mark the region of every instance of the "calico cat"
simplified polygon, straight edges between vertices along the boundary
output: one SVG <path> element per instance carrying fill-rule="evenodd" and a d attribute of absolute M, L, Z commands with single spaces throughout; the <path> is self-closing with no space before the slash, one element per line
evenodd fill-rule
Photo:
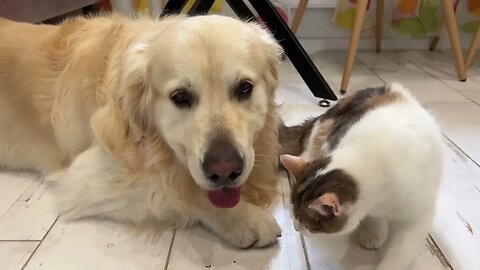
<path fill-rule="evenodd" d="M 376 270 L 394 270 L 407 269 L 417 254 L 428 234 L 434 215 L 436 198 L 442 171 L 443 156 L 442 137 L 439 128 L 433 118 L 409 92 L 399 84 L 393 84 L 387 87 L 365 89 L 341 100 L 324 114 L 314 119 L 308 120 L 301 125 L 290 127 L 281 126 L 278 131 L 283 154 L 280 158 L 282 164 L 293 176 L 291 199 L 294 217 L 301 227 L 313 233 L 343 234 L 352 232 L 358 228 L 358 241 L 363 248 L 378 249 L 385 243 L 385 252 L 382 259 L 377 266 Z"/>

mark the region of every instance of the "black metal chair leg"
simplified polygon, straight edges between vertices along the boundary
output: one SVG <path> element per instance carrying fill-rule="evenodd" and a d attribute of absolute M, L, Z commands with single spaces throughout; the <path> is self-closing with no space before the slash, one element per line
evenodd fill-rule
<path fill-rule="evenodd" d="M 336 96 L 328 84 L 325 80 L 288 26 L 283 20 L 269 0 L 249 0 L 254 9 L 258 12 L 259 16 L 265 21 L 275 37 L 282 46 L 292 63 L 315 97 L 331 100 L 337 100 Z M 255 17 L 242 0 L 225 0 L 232 8 L 237 15 L 242 19 L 255 20 Z M 187 0 L 169 0 L 165 9 L 168 12 L 180 13 L 186 3 Z M 198 10 L 204 11 L 208 5 L 200 2 L 206 1 L 210 2 L 210 0 L 197 0 L 195 4 L 199 6 L 192 8 L 192 14 Z"/>
<path fill-rule="evenodd" d="M 325 107 L 325 108 L 330 106 L 330 101 L 326 99 L 323 99 L 319 101 L 318 105 L 321 107 Z"/>
<path fill-rule="evenodd" d="M 225 0 L 228 4 L 240 19 L 253 21 L 257 21 L 256 17 L 255 16 L 248 7 L 243 1 L 244 0 Z"/>
<path fill-rule="evenodd" d="M 207 14 L 213 5 L 215 1 L 216 0 L 196 0 L 192 7 L 191 8 L 188 13 L 188 15 L 202 15 Z"/>
<path fill-rule="evenodd" d="M 248 0 L 258 13 L 261 18 L 265 21 L 275 37 L 283 47 L 288 57 L 315 97 L 331 100 L 337 100 L 336 96 L 316 67 L 295 36 L 276 10 L 269 0 Z"/>
<path fill-rule="evenodd" d="M 188 1 L 189 0 L 169 0 L 166 4 L 162 12 L 161 12 L 159 16 L 160 18 L 166 16 L 164 15 L 172 14 L 176 14 L 181 13 L 181 12 Z"/>

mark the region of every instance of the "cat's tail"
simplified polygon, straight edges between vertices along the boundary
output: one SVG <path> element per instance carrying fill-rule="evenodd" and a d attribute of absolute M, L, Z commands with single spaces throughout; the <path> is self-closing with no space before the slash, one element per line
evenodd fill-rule
<path fill-rule="evenodd" d="M 308 120 L 301 124 L 287 127 L 281 119 L 279 119 L 278 124 L 278 132 L 280 148 L 280 154 L 286 154 L 298 156 L 301 155 L 304 150 L 305 141 L 310 133 L 314 123 L 315 119 Z"/>

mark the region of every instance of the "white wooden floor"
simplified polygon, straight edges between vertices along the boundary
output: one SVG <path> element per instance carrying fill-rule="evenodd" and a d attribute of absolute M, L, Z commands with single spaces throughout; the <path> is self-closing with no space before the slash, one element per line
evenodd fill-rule
<path fill-rule="evenodd" d="M 378 257 L 377 252 L 362 250 L 347 238 L 340 239 L 302 236 L 294 230 L 288 208 L 288 187 L 285 176 L 281 175 L 283 196 L 273 210 L 283 232 L 278 245 L 260 250 L 237 250 L 225 244 L 218 238 L 200 228 L 178 231 L 173 231 L 167 227 L 141 233 L 124 225 L 95 220 L 66 223 L 55 212 L 50 194 L 41 181 L 28 174 L 13 174 L 5 172 L 0 174 L 0 270 L 33 269 L 63 270 L 74 269 L 142 269 L 272 269 L 289 270 L 316 269 L 320 270 L 361 269 L 371 269 Z M 431 235 L 415 262 L 413 269 L 418 270 L 459 269 L 480 270 L 480 155 L 480 61 L 471 69 L 468 81 L 463 83 L 456 80 L 453 58 L 449 52 L 406 51 L 402 52 L 359 52 L 350 85 L 352 90 L 397 81 L 409 87 L 415 94 L 435 115 L 443 128 L 445 137 L 446 161 L 444 180 L 438 202 L 438 209 Z M 286 61 L 281 68 L 281 80 L 278 102 L 283 104 L 281 112 L 288 124 L 297 122 L 308 116 L 317 115 L 323 112 L 291 65 Z M 339 89 L 345 52 L 324 52 L 314 55 L 314 61 L 334 89 Z"/>

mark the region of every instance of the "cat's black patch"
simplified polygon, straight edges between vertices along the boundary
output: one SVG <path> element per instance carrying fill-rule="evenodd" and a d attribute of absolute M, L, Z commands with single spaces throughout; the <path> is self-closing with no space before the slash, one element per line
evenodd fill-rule
<path fill-rule="evenodd" d="M 311 162 L 308 168 L 302 178 L 306 179 L 310 179 L 315 178 L 317 172 L 321 171 L 331 162 L 331 158 L 328 156 L 323 158 L 317 159 Z"/>
<path fill-rule="evenodd" d="M 305 141 L 309 138 L 310 135 L 317 118 L 313 118 L 311 119 L 305 120 L 302 124 L 289 127 L 287 127 L 280 119 L 278 127 L 279 141 L 281 148 L 281 154 L 288 154 L 297 156 L 301 154 L 303 150 Z"/>
<path fill-rule="evenodd" d="M 319 170 L 314 169 L 309 171 L 306 175 L 306 179 L 296 182 L 303 187 L 299 189 L 293 187 L 297 194 L 292 194 L 292 202 L 294 206 L 299 204 L 303 201 L 312 201 L 325 193 L 329 192 L 336 193 L 341 203 L 348 202 L 355 202 L 358 197 L 358 189 L 357 184 L 351 176 L 343 170 L 337 169 L 332 170 L 324 174 L 316 175 Z"/>
<path fill-rule="evenodd" d="M 397 93 L 391 92 L 389 87 L 384 87 L 369 88 L 358 91 L 350 96 L 344 98 L 322 115 L 305 121 L 300 125 L 289 127 L 285 127 L 282 123 L 279 127 L 279 141 L 282 148 L 282 154 L 300 155 L 304 149 L 305 141 L 309 138 L 316 120 L 324 123 L 329 120 L 334 120 L 331 126 L 326 139 L 329 151 L 335 149 L 350 127 L 360 120 L 368 111 L 384 104 L 395 101 L 398 97 Z"/>
<path fill-rule="evenodd" d="M 334 123 L 328 136 L 327 141 L 330 151 L 335 149 L 350 127 L 357 122 L 371 109 L 373 104 L 367 102 L 375 97 L 388 94 L 391 91 L 385 87 L 379 87 L 375 88 L 369 88 L 359 91 L 352 95 L 341 100 L 334 106 L 324 114 L 319 117 L 320 122 L 330 119 L 334 119 Z"/>

